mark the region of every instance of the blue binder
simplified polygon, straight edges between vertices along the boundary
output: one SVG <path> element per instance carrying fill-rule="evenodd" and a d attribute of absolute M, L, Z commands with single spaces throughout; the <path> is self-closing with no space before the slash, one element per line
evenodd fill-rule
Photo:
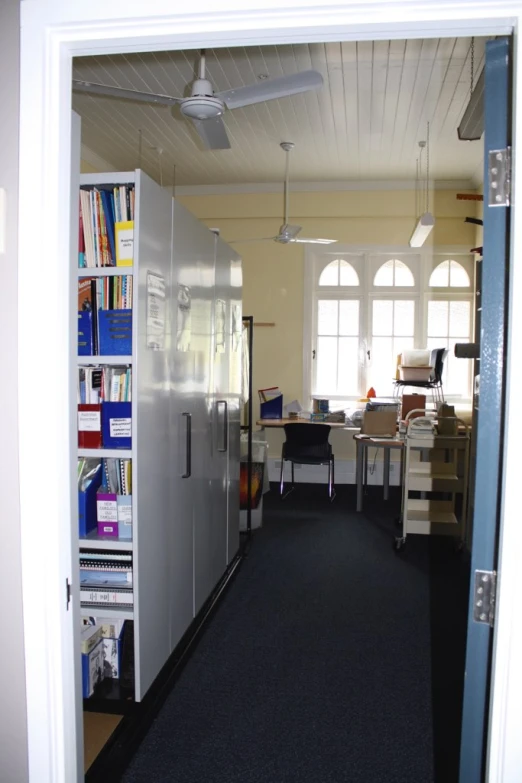
<path fill-rule="evenodd" d="M 92 312 L 87 310 L 82 311 L 78 311 L 78 355 L 93 355 L 93 339 L 92 316 Z"/>
<path fill-rule="evenodd" d="M 102 440 L 104 448 L 113 448 L 132 449 L 131 427 L 132 421 L 131 417 L 132 402 L 106 402 L 102 404 Z"/>
<path fill-rule="evenodd" d="M 97 491 L 101 484 L 102 480 L 101 462 L 99 468 L 85 492 L 78 491 L 79 537 L 84 538 L 90 532 L 97 527 L 97 520 L 96 497 Z"/>
<path fill-rule="evenodd" d="M 132 355 L 132 309 L 126 309 L 124 310 L 98 310 L 100 355 Z"/>
<path fill-rule="evenodd" d="M 281 419 L 283 411 L 283 394 L 278 396 L 265 402 L 261 402 L 260 419 Z"/>

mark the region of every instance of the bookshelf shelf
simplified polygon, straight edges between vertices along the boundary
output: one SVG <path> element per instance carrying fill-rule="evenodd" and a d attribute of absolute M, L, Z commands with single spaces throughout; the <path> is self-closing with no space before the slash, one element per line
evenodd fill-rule
<path fill-rule="evenodd" d="M 132 620 L 134 616 L 133 608 L 129 607 L 122 607 L 114 604 L 102 605 L 85 604 L 81 603 L 82 614 L 90 614 L 100 619 L 120 617 L 120 618 Z"/>
<path fill-rule="evenodd" d="M 79 546 L 82 548 L 106 550 L 107 551 L 128 551 L 132 550 L 132 540 L 120 540 L 112 538 L 98 536 L 97 532 L 94 531 L 86 537 L 79 539 Z"/>
<path fill-rule="evenodd" d="M 132 450 L 124 449 L 105 449 L 78 449 L 78 457 L 108 458 L 127 459 L 132 459 Z"/>
<path fill-rule="evenodd" d="M 77 355 L 78 365 L 84 366 L 85 365 L 131 365 L 133 361 L 133 357 L 129 355 L 115 355 L 111 356 L 107 355 L 84 355 L 82 356 Z"/>
<path fill-rule="evenodd" d="M 119 266 L 115 267 L 83 267 L 77 269 L 79 277 L 101 277 L 108 276 L 131 275 L 133 274 L 133 267 L 129 266 Z"/>

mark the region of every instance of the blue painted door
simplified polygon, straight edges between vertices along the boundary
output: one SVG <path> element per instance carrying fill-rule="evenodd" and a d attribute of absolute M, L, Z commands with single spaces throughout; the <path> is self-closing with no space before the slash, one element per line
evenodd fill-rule
<path fill-rule="evenodd" d="M 484 105 L 484 228 L 481 295 L 480 389 L 476 431 L 476 470 L 471 561 L 470 599 L 468 623 L 459 783 L 481 783 L 485 773 L 485 763 L 492 637 L 492 629 L 489 623 L 474 620 L 474 575 L 477 570 L 496 571 L 500 498 L 502 474 L 502 445 L 506 331 L 509 239 L 509 206 L 489 206 L 489 152 L 509 148 L 511 123 L 510 100 L 510 39 L 503 38 L 488 42 L 486 46 Z"/>

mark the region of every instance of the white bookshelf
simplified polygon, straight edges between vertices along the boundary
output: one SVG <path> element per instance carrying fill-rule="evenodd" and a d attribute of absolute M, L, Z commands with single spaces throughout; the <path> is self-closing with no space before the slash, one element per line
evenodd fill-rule
<path fill-rule="evenodd" d="M 134 612 L 132 607 L 123 607 L 116 605 L 109 605 L 105 606 L 89 604 L 88 605 L 82 604 L 81 609 L 82 615 L 91 615 L 101 619 L 109 619 L 118 617 L 123 619 L 134 620 Z"/>
<path fill-rule="evenodd" d="M 82 267 L 77 269 L 78 273 L 78 277 L 101 277 L 110 276 L 133 275 L 133 267 L 127 266 L 111 266 L 107 267 Z"/>
<path fill-rule="evenodd" d="M 102 356 L 88 355 L 77 355 L 78 366 L 109 365 L 132 365 L 133 361 L 133 357 L 128 355 L 116 355 L 112 356 L 106 355 Z"/>
<path fill-rule="evenodd" d="M 79 544 L 82 548 L 94 550 L 102 550 L 118 552 L 121 551 L 131 551 L 133 545 L 132 540 L 123 540 L 99 536 L 96 531 L 93 531 L 85 537 L 79 539 Z"/>
<path fill-rule="evenodd" d="M 87 458 L 101 458 L 132 459 L 133 455 L 132 450 L 122 449 L 92 449 L 78 448 L 78 457 Z"/>

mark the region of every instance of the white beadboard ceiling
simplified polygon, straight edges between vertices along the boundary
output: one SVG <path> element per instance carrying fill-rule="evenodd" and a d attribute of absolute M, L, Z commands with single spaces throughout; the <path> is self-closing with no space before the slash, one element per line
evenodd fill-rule
<path fill-rule="evenodd" d="M 471 38 L 303 44 L 207 50 L 207 76 L 217 91 L 250 84 L 265 75 L 272 78 L 312 68 L 323 74 L 324 86 L 317 91 L 227 111 L 224 117 L 232 149 L 212 152 L 202 149 L 189 121 L 182 119 L 177 106 L 174 118 L 169 107 L 73 92 L 73 108 L 81 115 L 83 147 L 121 171 L 140 167 L 164 185 L 172 184 L 175 169 L 176 186 L 280 182 L 284 175 L 284 154 L 278 146 L 281 141 L 295 141 L 291 162 L 291 182 L 328 182 L 386 180 L 414 180 L 420 140 L 426 140 L 426 127 L 430 123 L 430 180 L 467 180 L 478 185 L 482 180 L 482 142 L 459 142 L 456 130 L 470 96 Z M 185 95 L 196 74 L 199 51 L 177 51 L 78 58 L 74 60 L 73 78 L 115 86 L 178 96 Z M 485 38 L 475 38 L 474 55 L 475 79 L 483 68 Z"/>

